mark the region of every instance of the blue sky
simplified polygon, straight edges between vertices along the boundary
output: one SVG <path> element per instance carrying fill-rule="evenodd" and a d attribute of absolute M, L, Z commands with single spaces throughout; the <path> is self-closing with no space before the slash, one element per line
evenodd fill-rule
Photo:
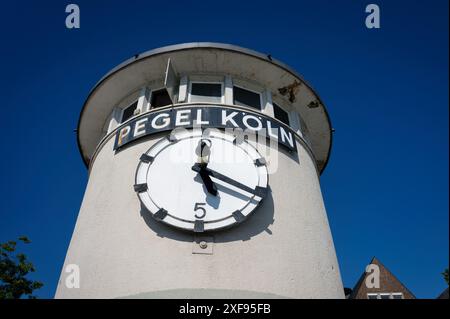
<path fill-rule="evenodd" d="M 53 296 L 87 182 L 87 173 L 78 152 L 74 130 L 82 104 L 92 86 L 111 68 L 137 53 L 170 44 L 199 41 L 231 43 L 269 54 L 297 70 L 316 88 L 326 105 L 336 129 L 330 163 L 320 179 L 345 287 L 353 287 L 372 256 L 377 256 L 417 297 L 434 298 L 446 287 L 440 273 L 448 266 L 449 246 L 449 189 L 448 8 L 448 0 L 420 1 L 362 1 L 352 0 L 259 2 L 227 1 L 76 1 L 81 11 L 81 29 L 73 30 L 65 29 L 65 1 L 27 1 L 3 3 L 0 13 L 1 73 L 0 88 L 2 119 L 1 158 L 0 243 L 26 233 L 33 242 L 24 249 L 38 270 L 33 276 L 46 284 L 37 294 L 41 299 Z M 365 5 L 376 2 L 381 8 L 381 29 L 365 29 Z"/>

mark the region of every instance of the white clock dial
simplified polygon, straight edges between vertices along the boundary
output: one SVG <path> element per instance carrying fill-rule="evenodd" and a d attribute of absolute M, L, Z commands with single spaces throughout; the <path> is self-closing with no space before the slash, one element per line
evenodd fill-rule
<path fill-rule="evenodd" d="M 264 160 L 256 149 L 247 142 L 235 143 L 235 136 L 218 131 L 212 131 L 207 137 L 203 136 L 201 130 L 185 130 L 161 140 L 142 155 L 137 169 L 135 190 L 143 204 L 153 215 L 156 219 L 176 227 L 197 232 L 220 229 L 241 222 L 255 209 L 266 193 L 268 180 L 267 170 Z M 200 144 L 203 148 L 207 144 L 208 153 L 207 164 L 202 162 L 198 152 Z"/>

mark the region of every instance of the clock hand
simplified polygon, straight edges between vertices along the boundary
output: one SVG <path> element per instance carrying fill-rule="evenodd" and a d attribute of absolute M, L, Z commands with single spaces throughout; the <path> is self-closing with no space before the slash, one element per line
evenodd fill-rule
<path fill-rule="evenodd" d="M 258 186 L 254 189 L 251 188 L 228 177 L 213 170 L 208 168 L 205 166 L 198 163 L 197 163 L 192 166 L 192 170 L 193 170 L 200 173 L 201 174 L 206 174 L 213 177 L 223 181 L 229 184 L 239 188 L 247 192 L 255 195 L 260 197 L 264 197 L 266 193 L 266 188 L 265 188 Z"/>
<path fill-rule="evenodd" d="M 217 186 L 212 181 L 209 175 L 203 168 L 196 172 L 198 172 L 206 188 L 209 193 L 215 196 L 217 196 Z"/>
<path fill-rule="evenodd" d="M 196 153 L 198 157 L 198 163 L 196 163 L 198 166 L 206 168 L 207 164 L 208 165 L 210 153 L 211 141 L 208 139 L 201 139 L 198 144 L 196 149 Z M 217 197 L 217 187 L 213 182 L 210 177 L 203 169 L 198 172 L 208 192 L 213 195 Z M 209 143 L 208 145 L 207 140 Z"/>

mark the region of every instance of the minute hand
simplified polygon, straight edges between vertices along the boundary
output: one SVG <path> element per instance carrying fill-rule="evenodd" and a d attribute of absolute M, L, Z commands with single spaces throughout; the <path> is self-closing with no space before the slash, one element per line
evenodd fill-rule
<path fill-rule="evenodd" d="M 258 186 L 254 189 L 251 188 L 228 177 L 218 172 L 207 167 L 203 168 L 197 165 L 195 165 L 191 168 L 195 171 L 200 172 L 200 170 L 202 170 L 212 177 L 216 178 L 236 187 L 237 187 L 247 192 L 255 195 L 260 197 L 264 197 L 266 193 L 266 188 L 265 188 Z"/>

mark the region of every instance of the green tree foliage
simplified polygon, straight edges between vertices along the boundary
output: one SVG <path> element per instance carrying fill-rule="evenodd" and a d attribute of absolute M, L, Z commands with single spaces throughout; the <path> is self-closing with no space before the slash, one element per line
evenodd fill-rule
<path fill-rule="evenodd" d="M 27 258 L 24 254 L 20 253 L 13 255 L 16 249 L 17 243 L 16 241 L 9 241 L 5 243 L 0 243 L 0 299 L 17 299 L 23 297 L 27 297 L 31 299 L 36 298 L 32 294 L 34 290 L 41 288 L 44 285 L 40 282 L 30 280 L 25 277 L 30 273 L 35 271 L 33 264 L 27 260 Z M 31 242 L 27 237 L 23 236 L 18 238 L 18 240 L 25 244 L 29 244 Z"/>
<path fill-rule="evenodd" d="M 444 278 L 445 282 L 446 280 L 447 285 L 449 285 L 449 270 L 447 267 L 447 270 L 446 268 L 442 274 Z"/>

